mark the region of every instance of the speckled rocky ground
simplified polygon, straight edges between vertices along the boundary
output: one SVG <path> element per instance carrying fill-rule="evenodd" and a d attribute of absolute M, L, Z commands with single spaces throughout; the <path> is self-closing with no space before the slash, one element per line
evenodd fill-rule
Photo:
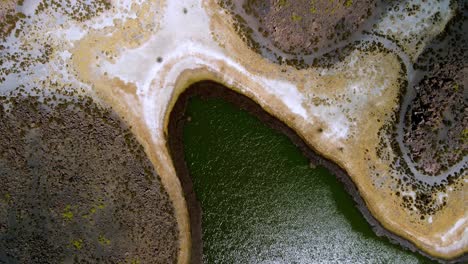
<path fill-rule="evenodd" d="M 65 91 L 57 92 L 41 97 L 19 91 L 9 96 L 0 96 L 0 204 L 0 263 L 173 263 L 177 261 L 178 243 L 178 230 L 173 207 L 153 167 L 142 148 L 129 129 L 112 110 L 98 105 L 89 96 L 73 96 Z"/>
<path fill-rule="evenodd" d="M 237 30 L 243 36 L 250 47 L 264 54 L 272 53 L 278 63 L 285 63 L 294 65 L 298 67 L 304 67 L 303 56 L 310 55 L 315 57 L 319 54 L 330 52 L 339 47 L 341 48 L 349 43 L 350 38 L 371 27 L 365 23 L 376 12 L 378 1 L 371 0 L 361 1 L 344 0 L 328 1 L 319 0 L 315 1 L 303 0 L 298 1 L 282 0 L 270 0 L 266 1 L 246 0 L 238 1 L 222 0 L 218 3 L 228 10 L 234 18 Z"/>
<path fill-rule="evenodd" d="M 309 54 L 323 48 L 338 44 L 341 41 L 346 40 L 356 31 L 360 28 L 362 24 L 372 13 L 376 3 L 372 0 L 362 1 L 353 1 L 349 0 L 343 1 L 290 1 L 286 0 L 278 1 L 274 0 L 264 1 L 255 1 L 247 0 L 237 4 L 242 5 L 248 15 L 252 15 L 258 20 L 259 24 L 258 30 L 265 36 L 272 40 L 273 44 L 284 52 L 296 54 Z"/>
<path fill-rule="evenodd" d="M 432 175 L 436 175 L 442 171 L 444 171 L 467 155 L 468 147 L 466 124 L 468 124 L 467 107 L 467 100 L 464 86 L 461 86 L 452 79 L 445 79 L 440 77 L 438 78 L 424 78 L 416 88 L 417 92 L 416 99 L 411 107 L 411 112 L 407 119 L 411 122 L 405 140 L 409 147 L 414 161 L 420 164 L 420 169 L 426 173 Z"/>
<path fill-rule="evenodd" d="M 451 167 L 468 154 L 468 54 L 468 37 L 466 33 L 468 26 L 468 3 L 464 3 L 466 7 L 451 22 L 447 27 L 445 33 L 433 40 L 416 62 L 416 66 L 424 77 L 416 86 L 416 96 L 407 112 L 407 129 L 405 140 L 411 150 L 412 158 L 419 165 L 419 169 L 430 175 L 437 175 Z"/>

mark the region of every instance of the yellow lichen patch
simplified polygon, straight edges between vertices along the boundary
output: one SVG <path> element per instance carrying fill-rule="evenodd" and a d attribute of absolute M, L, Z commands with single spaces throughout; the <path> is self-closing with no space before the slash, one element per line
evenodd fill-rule
<path fill-rule="evenodd" d="M 100 236 L 99 234 L 98 241 L 101 245 L 106 246 L 110 245 L 111 243 L 110 239 L 106 238 L 105 236 L 101 234 Z"/>
<path fill-rule="evenodd" d="M 465 143 L 468 143 L 468 128 L 465 128 L 462 132 L 462 138 Z"/>
<path fill-rule="evenodd" d="M 103 202 L 99 203 L 98 205 L 91 207 L 87 213 L 88 214 L 83 215 L 83 218 L 87 219 L 91 217 L 99 211 L 97 210 L 102 210 L 107 207 L 106 206 Z"/>
<path fill-rule="evenodd" d="M 347 0 L 344 2 L 344 6 L 348 8 L 352 6 L 353 5 L 353 1 L 351 0 Z"/>
<path fill-rule="evenodd" d="M 279 8 L 286 6 L 288 4 L 287 0 L 278 0 L 277 3 L 278 7 L 281 7 Z"/>
<path fill-rule="evenodd" d="M 131 264 L 140 264 L 140 262 L 138 258 L 134 258 L 136 259 L 132 259 L 128 262 Z"/>
<path fill-rule="evenodd" d="M 75 239 L 77 240 L 73 240 L 71 243 L 73 247 L 77 250 L 79 250 L 83 248 L 84 244 L 84 243 L 82 239 Z"/>
<path fill-rule="evenodd" d="M 291 18 L 294 22 L 298 22 L 302 20 L 302 17 L 294 13 L 293 13 Z"/>
<path fill-rule="evenodd" d="M 74 215 L 72 211 L 71 210 L 71 205 L 66 205 L 65 209 L 64 209 L 62 214 L 61 214 L 63 219 L 66 221 L 71 221 L 73 219 Z"/>
<path fill-rule="evenodd" d="M 11 194 L 7 193 L 5 194 L 4 195 L 4 199 L 7 203 L 8 202 L 11 200 Z"/>

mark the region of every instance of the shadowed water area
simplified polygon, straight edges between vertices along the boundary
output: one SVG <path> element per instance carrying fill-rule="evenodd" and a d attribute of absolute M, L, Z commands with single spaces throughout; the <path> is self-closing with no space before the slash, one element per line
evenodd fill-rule
<path fill-rule="evenodd" d="M 286 136 L 269 127 L 247 112 L 220 99 L 205 99 L 196 96 L 189 101 L 183 135 L 186 162 L 193 180 L 195 192 L 202 208 L 203 263 L 309 263 L 314 262 L 329 263 L 432 263 L 426 259 L 392 244 L 386 239 L 377 237 L 367 222 L 357 209 L 352 199 L 332 174 L 323 167 L 315 167 Z"/>

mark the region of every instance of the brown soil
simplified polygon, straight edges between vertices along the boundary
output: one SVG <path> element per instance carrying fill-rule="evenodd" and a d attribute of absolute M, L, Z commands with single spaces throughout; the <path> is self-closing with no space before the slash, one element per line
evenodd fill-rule
<path fill-rule="evenodd" d="M 0 97 L 0 185 L 0 263 L 175 263 L 179 249 L 177 222 L 171 202 L 145 152 L 131 132 L 115 113 L 94 103 L 90 97 L 74 97 L 54 92 L 43 100 L 38 97 L 15 91 L 12 95 Z"/>
<path fill-rule="evenodd" d="M 353 198 L 356 203 L 358 208 L 372 227 L 377 235 L 386 237 L 392 242 L 419 253 L 433 260 L 433 258 L 420 250 L 410 242 L 385 229 L 373 216 L 369 211 L 364 201 L 360 195 L 354 183 L 346 172 L 340 167 L 331 161 L 324 158 L 313 150 L 309 145 L 288 126 L 265 111 L 256 102 L 244 95 L 235 92 L 220 84 L 210 81 L 202 81 L 191 86 L 183 93 L 179 97 L 170 114 L 168 144 L 177 174 L 181 182 L 187 203 L 191 225 L 192 253 L 192 259 L 191 263 L 202 263 L 202 258 L 203 252 L 201 222 L 202 213 L 200 204 L 193 189 L 193 184 L 184 159 L 183 138 L 183 131 L 184 125 L 187 119 L 185 112 L 189 99 L 194 96 L 200 96 L 204 98 L 219 98 L 231 103 L 249 112 L 271 127 L 288 136 L 294 144 L 298 146 L 304 154 L 313 164 L 322 165 L 331 171 L 344 185 L 345 189 Z M 468 255 L 466 254 L 456 259 L 448 261 L 438 259 L 438 261 L 448 263 L 463 263 L 468 261 Z"/>

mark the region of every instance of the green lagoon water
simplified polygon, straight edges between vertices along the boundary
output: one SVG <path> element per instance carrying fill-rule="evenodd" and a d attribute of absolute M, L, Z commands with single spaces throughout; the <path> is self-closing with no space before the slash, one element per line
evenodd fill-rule
<path fill-rule="evenodd" d="M 247 112 L 219 99 L 203 99 L 195 97 L 190 100 L 187 110 L 190 122 L 185 125 L 184 136 L 185 158 L 194 182 L 195 190 L 203 210 L 203 253 L 204 263 L 429 263 L 429 261 L 418 255 L 391 244 L 386 239 L 377 237 L 355 206 L 351 198 L 332 174 L 322 167 L 311 169 L 308 161 L 294 144 L 285 136 L 267 126 Z"/>

